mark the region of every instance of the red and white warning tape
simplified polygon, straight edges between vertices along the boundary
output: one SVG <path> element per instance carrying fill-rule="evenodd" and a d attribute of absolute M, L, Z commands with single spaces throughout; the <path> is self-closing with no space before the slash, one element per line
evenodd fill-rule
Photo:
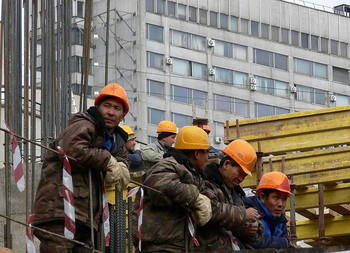
<path fill-rule="evenodd" d="M 12 142 L 13 163 L 14 177 L 16 184 L 20 192 L 22 192 L 25 188 L 25 182 L 23 170 L 22 160 L 21 156 L 21 152 L 15 137 L 13 133 L 10 129 L 7 123 L 4 120 L 5 129 L 11 134 Z"/>
<path fill-rule="evenodd" d="M 64 232 L 65 237 L 69 239 L 73 239 L 76 231 L 75 216 L 75 206 L 74 195 L 72 177 L 71 167 L 68 158 L 61 147 L 57 145 L 57 148 L 60 153 L 60 154 L 64 156 L 63 169 L 63 176 L 62 181 L 63 183 L 64 201 L 65 225 Z"/>
<path fill-rule="evenodd" d="M 101 175 L 102 194 L 103 210 L 103 224 L 104 228 L 105 242 L 106 246 L 110 246 L 110 216 L 109 209 L 106 196 L 106 193 L 104 180 L 102 174 Z"/>
<path fill-rule="evenodd" d="M 26 223 L 30 226 L 28 227 L 26 227 L 26 239 L 27 253 L 36 253 L 36 249 L 35 248 L 33 236 L 31 232 L 31 228 L 30 227 L 35 215 L 36 214 L 32 214 L 29 218 L 28 222 Z"/>

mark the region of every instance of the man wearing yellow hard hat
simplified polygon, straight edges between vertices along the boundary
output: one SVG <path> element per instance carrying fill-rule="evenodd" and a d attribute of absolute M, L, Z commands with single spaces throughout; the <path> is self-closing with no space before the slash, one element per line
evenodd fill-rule
<path fill-rule="evenodd" d="M 144 166 L 148 168 L 162 159 L 164 154 L 175 142 L 176 137 L 177 133 L 177 127 L 175 123 L 170 121 L 164 120 L 159 123 L 157 128 L 158 140 L 154 142 L 149 144 L 141 149 L 141 154 L 145 165 Z"/>
<path fill-rule="evenodd" d="M 125 148 L 128 152 L 128 158 L 131 163 L 130 167 L 130 171 L 132 172 L 137 171 L 142 162 L 141 151 L 139 150 L 135 150 L 135 147 L 137 143 L 136 140 L 137 137 L 135 132 L 127 125 L 124 125 L 120 127 L 127 133 L 128 133 L 128 139 L 126 143 L 124 145 Z"/>

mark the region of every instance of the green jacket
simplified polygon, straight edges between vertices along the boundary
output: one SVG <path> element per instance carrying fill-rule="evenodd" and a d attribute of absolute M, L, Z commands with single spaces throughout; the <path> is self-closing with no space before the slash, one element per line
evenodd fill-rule
<path fill-rule="evenodd" d="M 142 231 L 142 251 L 147 252 L 167 250 L 173 252 L 184 252 L 186 247 L 184 243 L 188 243 L 189 250 L 193 252 L 193 242 L 188 231 L 187 222 L 187 211 L 193 210 L 195 202 L 199 194 L 204 189 L 204 182 L 200 174 L 194 169 L 192 164 L 182 152 L 177 150 L 171 149 L 165 154 L 165 158 L 148 170 L 144 176 L 143 184 L 151 187 L 163 193 L 162 194 L 145 188 L 144 199 L 144 205 Z M 133 234 L 134 244 L 137 248 L 138 242 L 137 221 L 140 196 L 139 193 L 134 203 L 134 210 L 132 215 L 133 221 Z"/>

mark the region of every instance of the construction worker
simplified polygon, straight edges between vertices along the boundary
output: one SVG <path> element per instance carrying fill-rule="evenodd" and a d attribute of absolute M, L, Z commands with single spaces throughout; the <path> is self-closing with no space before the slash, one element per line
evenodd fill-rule
<path fill-rule="evenodd" d="M 104 180 L 111 185 L 115 185 L 120 192 L 130 181 L 128 168 L 127 153 L 123 146 L 128 138 L 127 133 L 122 129 L 118 125 L 129 111 L 129 105 L 125 90 L 114 82 L 104 87 L 94 102 L 95 106 L 90 107 L 86 113 L 79 112 L 72 117 L 66 129 L 50 144 L 50 149 L 58 150 L 59 145 L 70 159 L 71 172 L 71 180 L 74 193 L 74 204 L 70 203 L 75 214 L 75 230 L 74 239 L 89 245 L 92 243 L 90 229 L 99 230 L 102 222 L 103 205 L 102 200 L 102 185 Z M 65 227 L 65 217 L 72 217 L 65 213 L 66 200 L 64 200 L 64 193 L 67 189 L 64 184 L 70 179 L 63 181 L 63 167 L 64 157 L 49 150 L 44 160 L 34 205 L 35 218 L 33 224 L 48 231 L 63 235 Z M 34 234 L 41 240 L 40 252 L 66 253 L 71 252 L 92 252 L 86 247 L 38 230 L 34 230 Z M 94 217 L 90 218 L 90 206 L 92 207 Z M 92 195 L 92 203 L 90 203 L 90 195 Z"/>
<path fill-rule="evenodd" d="M 177 133 L 177 127 L 175 123 L 170 121 L 164 120 L 159 123 L 157 128 L 158 140 L 154 142 L 147 145 L 141 149 L 141 155 L 144 162 L 142 167 L 145 167 L 145 170 L 161 160 L 164 154 L 175 142 L 176 137 Z"/>
<path fill-rule="evenodd" d="M 176 139 L 174 148 L 169 149 L 165 154 L 163 159 L 151 168 L 145 173 L 143 184 L 157 190 L 155 191 L 144 188 L 143 216 L 140 220 L 138 216 L 140 196 L 139 194 L 136 199 L 133 214 L 133 221 L 134 225 L 133 234 L 134 244 L 136 248 L 141 239 L 142 252 L 182 252 L 193 251 L 194 247 L 188 222 L 191 216 L 193 222 L 198 225 L 203 225 L 211 218 L 211 209 L 210 200 L 206 196 L 200 193 L 204 190 L 204 182 L 201 176 L 207 162 L 208 156 L 209 140 L 207 134 L 201 129 L 195 126 L 186 126 L 181 128 Z M 137 223 L 142 220 L 142 225 Z M 142 226 L 142 232 L 138 230 Z"/>
<path fill-rule="evenodd" d="M 256 226 L 245 226 L 246 223 L 252 222 L 256 222 L 260 217 L 257 210 L 253 208 L 246 209 L 244 203 L 244 198 L 245 194 L 240 185 L 247 175 L 251 175 L 251 172 L 254 168 L 257 158 L 256 153 L 252 146 L 243 139 L 238 139 L 233 141 L 221 151 L 226 155 L 221 159 L 220 164 L 216 163 L 209 164 L 205 169 L 205 173 L 207 177 L 205 194 L 211 199 L 212 211 L 212 218 L 204 227 L 198 227 L 197 233 L 200 246 L 195 250 L 201 252 L 228 252 L 242 249 L 244 244 L 257 241 L 261 238 L 263 229 L 261 223 Z"/>
<path fill-rule="evenodd" d="M 142 162 L 141 150 L 135 150 L 136 140 L 136 135 L 132 129 L 127 125 L 120 126 L 124 131 L 128 133 L 128 139 L 126 143 L 124 145 L 125 148 L 128 152 L 128 160 L 129 158 L 131 164 L 130 167 L 130 171 L 132 172 L 137 171 Z"/>
<path fill-rule="evenodd" d="M 264 223 L 264 234 L 261 240 L 250 245 L 255 248 L 284 248 L 295 247 L 290 243 L 290 239 L 288 236 L 287 225 L 286 227 L 287 220 L 283 213 L 284 213 L 288 198 L 291 194 L 289 180 L 285 174 L 276 171 L 264 174 L 261 179 L 256 191 L 257 195 L 246 198 L 246 206 L 256 208 L 261 216 L 260 220 Z"/>

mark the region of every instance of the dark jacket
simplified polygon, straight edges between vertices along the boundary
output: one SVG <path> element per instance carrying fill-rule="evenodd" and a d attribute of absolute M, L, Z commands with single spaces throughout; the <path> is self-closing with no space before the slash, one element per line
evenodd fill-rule
<path fill-rule="evenodd" d="M 188 242 L 190 251 L 193 251 L 193 242 L 190 238 L 186 221 L 187 211 L 194 210 L 194 205 L 199 194 L 204 189 L 204 182 L 200 174 L 194 168 L 192 164 L 182 152 L 177 150 L 171 149 L 164 156 L 165 158 L 148 170 L 143 178 L 143 184 L 151 187 L 163 193 L 162 194 L 145 188 L 144 199 L 144 205 L 142 231 L 142 251 L 147 252 L 160 251 L 185 252 L 185 243 Z M 134 244 L 137 248 L 138 242 L 137 221 L 140 196 L 138 195 L 134 203 L 134 210 L 132 214 L 133 222 L 133 236 Z"/>
<path fill-rule="evenodd" d="M 90 226 L 89 175 L 89 170 L 91 170 L 92 176 L 92 190 L 94 222 L 94 227 L 96 230 L 101 222 L 102 207 L 101 198 L 101 171 L 104 174 L 107 163 L 108 164 L 111 154 L 128 165 L 127 155 L 127 151 L 122 148 L 128 137 L 127 133 L 119 127 L 115 128 L 116 140 L 116 144 L 111 152 L 102 149 L 105 139 L 106 132 L 104 120 L 99 113 L 96 107 L 91 107 L 87 113 L 76 113 L 71 119 L 67 127 L 50 145 L 51 149 L 57 150 L 57 146 L 61 146 L 67 156 L 74 158 L 76 161 L 70 160 L 74 192 L 75 208 L 75 214 L 76 220 Z M 38 224 L 61 220 L 65 218 L 64 210 L 62 174 L 63 170 L 63 157 L 52 151 L 48 151 L 42 166 L 41 176 L 36 195 L 34 207 L 35 218 L 33 224 L 38 225 Z"/>
<path fill-rule="evenodd" d="M 228 235 L 224 230 L 228 230 L 242 243 L 252 242 L 258 240 L 259 238 L 255 238 L 244 236 L 241 231 L 246 221 L 246 209 L 244 203 L 244 198 L 245 194 L 241 187 L 237 186 L 232 189 L 228 188 L 225 184 L 222 176 L 219 170 L 219 164 L 215 163 L 211 163 L 206 167 L 205 172 L 207 177 L 205 194 L 211 199 L 212 209 L 212 218 L 204 227 L 198 227 L 197 235 L 201 246 L 195 250 L 197 251 L 208 252 L 227 252 L 232 251 L 231 242 Z M 259 234 L 263 234 L 261 230 Z"/>
<path fill-rule="evenodd" d="M 252 196 L 247 198 L 246 199 L 246 207 L 252 207 L 258 210 L 261 216 L 261 220 L 264 225 L 264 234 L 261 240 L 257 242 L 249 245 L 255 248 L 274 248 L 278 249 L 283 248 L 288 248 L 290 240 L 288 236 L 287 224 L 286 226 L 287 220 L 283 214 L 279 217 L 274 217 L 271 213 L 261 201 L 258 196 Z"/>
<path fill-rule="evenodd" d="M 142 170 L 139 168 L 142 163 L 142 159 L 141 152 L 140 150 L 135 150 L 133 151 L 129 151 L 128 155 L 128 159 L 129 159 L 131 164 L 130 167 L 130 171 L 133 172 L 140 170 Z"/>

